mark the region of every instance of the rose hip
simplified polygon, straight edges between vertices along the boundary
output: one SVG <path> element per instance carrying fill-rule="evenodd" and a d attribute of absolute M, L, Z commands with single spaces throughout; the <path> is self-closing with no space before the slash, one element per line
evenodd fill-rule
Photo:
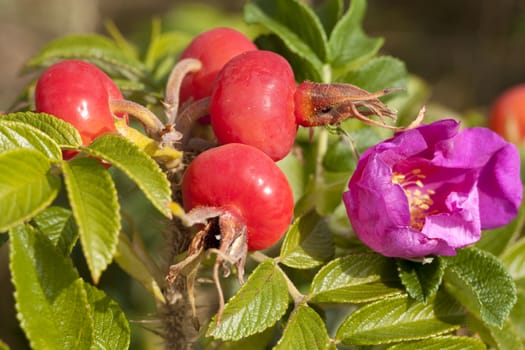
<path fill-rule="evenodd" d="M 294 103 L 295 81 L 292 69 L 288 62 L 281 56 L 272 52 L 259 50 L 242 53 L 230 60 L 223 68 L 218 76 L 212 93 L 210 105 L 211 123 L 215 134 L 220 144 L 235 143 L 241 143 L 253 146 L 261 150 L 275 161 L 281 159 L 288 154 L 294 142 L 297 130 L 294 113 Z"/>

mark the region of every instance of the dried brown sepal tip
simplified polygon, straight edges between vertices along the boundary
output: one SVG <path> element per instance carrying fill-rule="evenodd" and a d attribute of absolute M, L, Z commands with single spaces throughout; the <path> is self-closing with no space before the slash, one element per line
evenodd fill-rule
<path fill-rule="evenodd" d="M 391 88 L 382 90 L 372 93 L 351 84 L 335 83 L 331 84 L 306 81 L 298 85 L 294 98 L 295 102 L 295 115 L 297 124 L 306 127 L 310 127 L 332 125 L 336 125 L 349 118 L 356 118 L 370 125 L 395 129 L 386 123 L 386 118 L 396 120 L 396 113 L 389 108 L 378 98 L 403 89 L 397 88 Z M 368 117 L 374 115 L 380 119 L 380 123 Z"/>
<path fill-rule="evenodd" d="M 193 209 L 186 216 L 189 220 L 189 224 L 204 224 L 203 228 L 195 235 L 188 249 L 186 258 L 174 265 L 170 266 L 169 271 L 166 277 L 167 282 L 171 285 L 180 277 L 185 277 L 188 289 L 188 299 L 191 305 L 195 329 L 200 326 L 197 318 L 194 294 L 194 287 L 197 271 L 206 252 L 216 254 L 213 272 L 213 278 L 219 298 L 219 308 L 217 312 L 217 324 L 220 324 L 225 303 L 220 281 L 220 271 L 225 278 L 231 273 L 230 264 L 236 268 L 239 283 L 243 284 L 245 262 L 248 250 L 247 241 L 247 230 L 244 222 L 228 211 L 217 208 L 202 207 Z"/>

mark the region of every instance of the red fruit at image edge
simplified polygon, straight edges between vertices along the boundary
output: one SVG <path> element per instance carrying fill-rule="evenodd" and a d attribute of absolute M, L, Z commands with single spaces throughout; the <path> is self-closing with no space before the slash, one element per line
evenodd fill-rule
<path fill-rule="evenodd" d="M 194 208 L 204 206 L 225 209 L 245 223 L 247 230 L 247 237 L 248 251 L 265 249 L 275 244 L 285 233 L 292 220 L 294 204 L 292 191 L 287 179 L 282 171 L 266 154 L 255 148 L 241 144 L 229 144 L 207 150 L 199 155 L 191 162 L 184 175 L 182 183 L 182 192 L 184 207 L 188 211 Z"/>
<path fill-rule="evenodd" d="M 506 140 L 517 144 L 522 142 L 525 138 L 525 84 L 519 84 L 503 92 L 493 103 L 489 116 L 489 128 L 496 132 L 505 138 Z"/>
<path fill-rule="evenodd" d="M 294 94 L 296 86 L 293 72 L 289 63 L 281 56 L 272 52 L 260 50 L 242 53 L 230 60 L 223 68 L 217 77 L 211 98 L 210 105 L 211 125 L 220 144 L 235 143 L 241 143 L 253 146 L 261 150 L 268 155 L 275 161 L 280 160 L 288 154 L 294 142 L 297 131 L 294 113 Z"/>
<path fill-rule="evenodd" d="M 190 98 L 196 100 L 210 96 L 212 91 L 214 81 L 218 73 L 227 62 L 232 58 L 245 51 L 258 50 L 253 42 L 242 33 L 233 29 L 221 27 L 204 32 L 195 37 L 185 50 L 180 54 L 180 59 L 189 58 L 194 58 L 200 60 L 202 64 L 202 68 L 197 72 L 188 74 L 183 80 L 180 93 L 181 104 Z"/>
<path fill-rule="evenodd" d="M 70 123 L 79 131 L 84 145 L 88 145 L 97 137 L 103 134 L 116 132 L 114 121 L 114 116 L 109 107 L 109 101 L 113 99 L 123 99 L 122 95 L 119 89 L 109 77 L 97 67 L 89 63 L 78 60 L 64 60 L 53 65 L 43 72 L 37 83 L 35 90 L 35 97 L 36 111 L 51 114 Z"/>

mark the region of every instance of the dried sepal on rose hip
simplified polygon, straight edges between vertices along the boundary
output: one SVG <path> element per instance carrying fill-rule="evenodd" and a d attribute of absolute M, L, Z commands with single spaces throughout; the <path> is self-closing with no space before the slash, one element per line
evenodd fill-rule
<path fill-rule="evenodd" d="M 298 85 L 294 96 L 295 108 L 295 115 L 297 124 L 306 127 L 310 127 L 332 125 L 336 125 L 349 118 L 356 118 L 370 125 L 390 128 L 389 125 L 385 123 L 387 118 L 395 120 L 396 114 L 383 103 L 378 98 L 400 90 L 399 88 L 389 88 L 372 93 L 351 84 L 337 83 L 317 83 L 306 81 Z M 375 116 L 379 118 L 380 123 L 368 117 Z"/>
<path fill-rule="evenodd" d="M 386 124 L 386 118 L 395 119 L 396 115 L 378 98 L 401 89 L 388 88 L 372 93 L 350 84 L 336 83 L 317 83 L 306 81 L 297 85 L 292 68 L 283 56 L 269 51 L 259 50 L 243 34 L 224 28 L 218 28 L 197 36 L 182 54 L 181 59 L 173 69 L 167 84 L 165 105 L 168 118 L 167 126 L 175 128 L 182 136 L 180 141 L 183 149 L 189 144 L 191 132 L 195 122 L 210 114 L 214 135 L 218 144 L 243 143 L 260 149 L 276 161 L 286 156 L 294 143 L 298 126 L 309 127 L 336 125 L 349 118 L 356 118 L 368 124 L 395 130 L 405 129 Z M 378 117 L 380 121 L 372 120 L 372 116 Z"/>
<path fill-rule="evenodd" d="M 242 144 L 232 143 L 207 150 L 196 157 L 190 164 L 183 176 L 182 185 L 183 203 L 192 224 L 199 223 L 203 225 L 192 241 L 186 259 L 172 266 L 167 277 L 168 282 L 173 283 L 178 276 L 182 275 L 190 278 L 194 277 L 195 262 L 202 258 L 205 252 L 210 250 L 218 254 L 214 267 L 214 278 L 220 296 L 219 319 L 224 303 L 219 282 L 219 269 L 222 268 L 225 273 L 229 273 L 228 263 L 236 267 L 239 280 L 242 284 L 246 255 L 249 251 L 262 250 L 270 247 L 278 242 L 287 230 L 292 220 L 294 204 L 292 191 L 287 179 L 278 166 L 263 152 L 251 146 Z M 192 279 L 188 284 L 193 285 Z"/>

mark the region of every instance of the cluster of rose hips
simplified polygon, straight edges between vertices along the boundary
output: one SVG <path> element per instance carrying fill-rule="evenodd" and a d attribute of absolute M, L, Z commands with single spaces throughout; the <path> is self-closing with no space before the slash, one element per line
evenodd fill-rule
<path fill-rule="evenodd" d="M 35 101 L 37 111 L 52 114 L 69 122 L 79 131 L 84 145 L 88 145 L 97 137 L 105 133 L 118 132 L 114 122 L 118 119 L 127 122 L 128 115 L 141 121 L 147 133 L 162 146 L 185 149 L 194 122 L 208 115 L 217 146 L 204 151 L 191 161 L 184 173 L 181 187 L 183 203 L 192 224 L 201 223 L 203 228 L 195 236 L 188 253 L 190 260 L 200 257 L 204 251 L 214 249 L 218 252 L 216 270 L 228 262 L 236 266 L 241 280 L 247 251 L 266 249 L 274 244 L 284 235 L 293 217 L 294 202 L 290 186 L 285 176 L 275 163 L 290 152 L 299 126 L 311 127 L 338 123 L 349 117 L 358 118 L 370 124 L 381 124 L 372 120 L 367 116 L 394 117 L 393 113 L 377 98 L 392 91 L 388 90 L 371 93 L 349 84 L 326 84 L 306 82 L 297 85 L 292 68 L 285 58 L 275 53 L 258 49 L 244 34 L 228 28 L 217 28 L 197 36 L 181 55 L 167 82 L 165 101 L 166 121 L 162 122 L 149 110 L 133 102 L 125 100 L 118 88 L 109 77 L 95 66 L 79 60 L 67 60 L 54 64 L 43 73 L 36 86 Z M 170 268 L 168 281 L 173 281 L 186 266 L 188 259 Z M 77 154 L 64 152 L 65 159 Z"/>

